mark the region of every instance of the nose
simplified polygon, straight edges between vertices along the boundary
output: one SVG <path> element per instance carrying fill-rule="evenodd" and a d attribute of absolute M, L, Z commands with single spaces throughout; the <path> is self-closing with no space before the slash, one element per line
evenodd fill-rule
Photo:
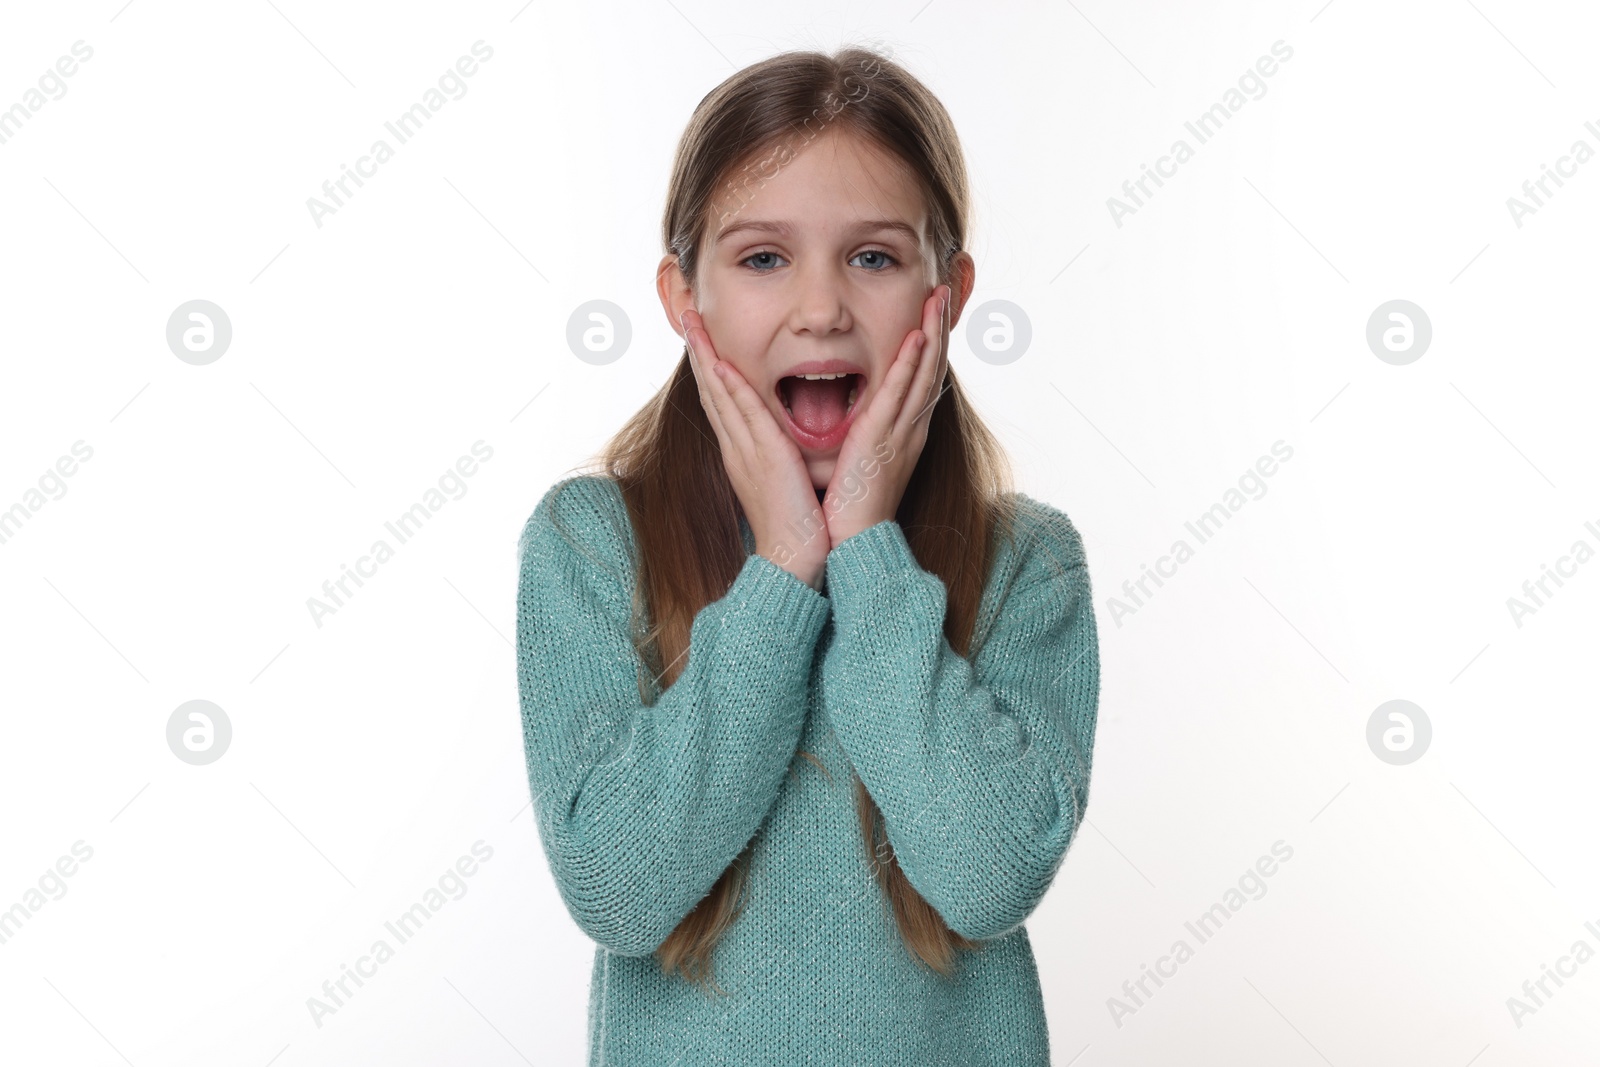
<path fill-rule="evenodd" d="M 791 314 L 791 328 L 797 333 L 809 333 L 820 337 L 849 328 L 850 322 L 847 282 L 842 272 L 829 263 L 814 261 L 797 272 L 793 308 Z"/>

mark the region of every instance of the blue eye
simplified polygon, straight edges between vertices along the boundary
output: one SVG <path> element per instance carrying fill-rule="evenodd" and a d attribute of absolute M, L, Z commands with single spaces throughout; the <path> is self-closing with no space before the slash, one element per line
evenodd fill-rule
<path fill-rule="evenodd" d="M 753 254 L 741 261 L 741 264 L 748 264 L 753 260 L 759 257 L 771 257 L 780 259 L 783 258 L 775 252 L 769 250 L 765 250 Z M 764 268 L 751 266 L 751 269 L 758 273 L 770 273 L 776 267 L 770 267 Z"/>
<path fill-rule="evenodd" d="M 853 259 L 862 256 L 876 256 L 888 262 L 885 265 L 874 268 L 867 268 L 873 272 L 880 272 L 887 269 L 889 264 L 893 264 L 897 262 L 894 258 L 885 251 L 880 249 L 866 249 L 856 255 Z"/>

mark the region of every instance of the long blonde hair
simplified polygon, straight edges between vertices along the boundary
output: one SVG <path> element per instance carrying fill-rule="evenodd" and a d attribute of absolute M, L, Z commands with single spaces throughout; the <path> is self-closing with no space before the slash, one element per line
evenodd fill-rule
<path fill-rule="evenodd" d="M 964 158 L 949 115 L 931 91 L 898 64 L 872 50 L 850 46 L 831 55 L 810 51 L 785 52 L 743 69 L 712 90 L 698 105 L 678 145 L 663 217 L 663 249 L 674 254 L 692 289 L 714 194 L 741 175 L 751 176 L 772 151 L 829 123 L 863 136 L 903 160 L 921 185 L 929 207 L 940 282 L 950 282 L 952 257 L 965 246 L 970 205 Z M 598 456 L 606 474 L 618 481 L 638 547 L 634 634 L 641 667 L 640 696 L 649 703 L 653 685 L 665 690 L 682 670 L 693 620 L 703 606 L 725 595 L 747 559 L 738 526 L 742 511 L 704 411 L 686 348 L 668 381 L 613 437 Z M 975 413 L 951 369 L 930 418 L 928 438 L 895 515 L 919 565 L 941 579 L 948 594 L 944 633 L 952 649 L 967 655 L 991 561 L 1012 528 L 1011 471 L 998 442 Z M 868 859 L 909 951 L 942 976 L 953 973 L 956 952 L 978 946 L 955 932 L 911 885 L 894 856 L 879 810 L 859 776 L 852 773 L 857 812 Z M 666 973 L 713 985 L 710 960 L 717 941 L 736 918 L 753 840 L 655 952 Z M 822 767 L 813 753 L 800 754 Z"/>

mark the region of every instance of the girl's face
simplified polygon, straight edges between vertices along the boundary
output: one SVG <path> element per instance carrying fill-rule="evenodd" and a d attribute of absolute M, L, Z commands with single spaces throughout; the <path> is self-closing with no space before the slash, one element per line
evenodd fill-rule
<path fill-rule="evenodd" d="M 689 292 L 671 254 L 662 260 L 661 296 L 676 331 L 680 312 L 691 305 L 701 314 L 719 357 L 731 363 L 762 398 L 779 426 L 796 442 L 817 490 L 826 489 L 854 414 L 866 409 L 910 332 L 919 328 L 923 303 L 937 284 L 927 205 L 912 175 L 898 160 L 857 135 L 834 126 L 806 144 L 762 155 L 767 162 L 735 173 L 722 181 L 701 247 L 696 290 Z M 971 287 L 970 255 L 960 253 L 950 313 L 953 324 Z M 807 373 L 843 373 L 845 378 L 806 381 L 795 377 Z"/>

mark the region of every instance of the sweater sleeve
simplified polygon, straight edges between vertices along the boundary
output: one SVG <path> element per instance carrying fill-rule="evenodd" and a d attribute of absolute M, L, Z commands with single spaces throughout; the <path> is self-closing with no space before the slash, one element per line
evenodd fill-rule
<path fill-rule="evenodd" d="M 1042 517 L 1028 543 L 1009 557 L 1003 596 L 991 631 L 971 661 L 954 651 L 943 633 L 947 592 L 940 578 L 920 568 L 898 523 L 887 519 L 834 546 L 825 567 L 836 634 L 822 664 L 824 702 L 836 736 L 883 815 L 888 839 L 905 876 L 954 931 L 974 941 L 999 937 L 1025 921 L 1051 885 L 1086 808 L 1099 692 L 1097 633 L 1087 570 L 1079 537 L 1064 514 L 1030 501 Z"/>
<path fill-rule="evenodd" d="M 651 954 L 704 896 L 754 835 L 776 797 L 801 736 L 814 648 L 828 615 L 828 599 L 763 556 L 751 554 L 724 597 L 705 606 L 694 619 L 686 663 L 677 679 L 649 706 L 640 699 L 638 655 L 630 640 L 632 587 L 630 556 L 607 512 L 627 522 L 624 506 L 598 499 L 599 478 L 578 478 L 557 486 L 541 501 L 523 531 L 518 595 L 516 648 L 526 763 L 540 837 L 561 896 L 574 920 L 595 942 L 623 956 Z M 573 492 L 558 510 L 554 501 L 564 484 Z"/>

